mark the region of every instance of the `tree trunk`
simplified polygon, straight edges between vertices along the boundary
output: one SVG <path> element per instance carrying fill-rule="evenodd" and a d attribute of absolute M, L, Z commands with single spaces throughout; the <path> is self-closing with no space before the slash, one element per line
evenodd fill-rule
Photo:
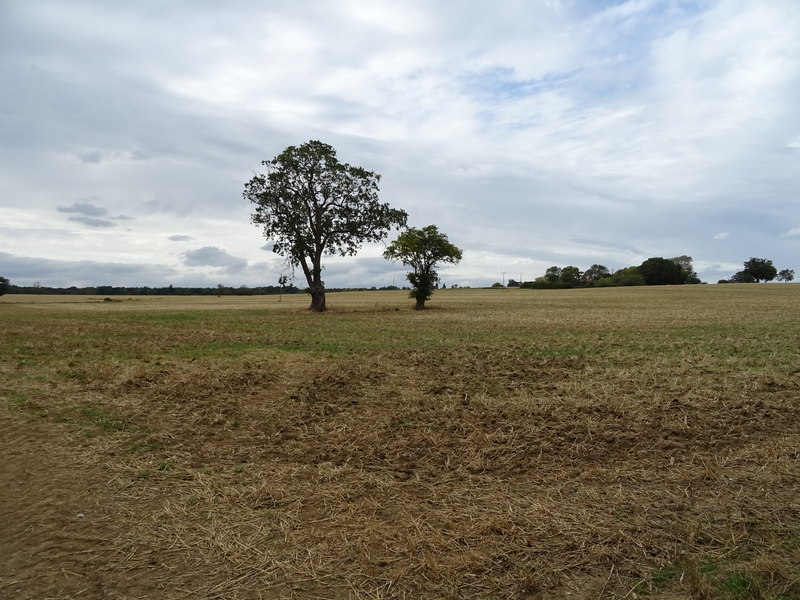
<path fill-rule="evenodd" d="M 324 312 L 326 308 L 325 288 L 324 283 L 321 279 L 321 252 L 312 258 L 312 268 L 309 269 L 305 257 L 300 257 L 300 263 L 309 285 L 309 292 L 311 296 L 311 303 L 308 310 L 312 312 Z"/>
<path fill-rule="evenodd" d="M 419 296 L 416 300 L 415 310 L 424 310 L 425 306 L 425 299 L 420 297 Z"/>
<path fill-rule="evenodd" d="M 315 312 L 324 312 L 326 309 L 326 302 L 324 286 L 321 285 L 310 287 L 311 303 L 308 310 Z"/>

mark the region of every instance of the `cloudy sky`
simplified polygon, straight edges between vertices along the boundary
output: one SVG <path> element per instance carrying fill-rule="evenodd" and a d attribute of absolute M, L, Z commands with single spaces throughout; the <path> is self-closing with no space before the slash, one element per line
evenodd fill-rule
<path fill-rule="evenodd" d="M 772 259 L 778 268 L 800 268 L 800 3 L 796 0 L 472 0 L 136 0 L 0 0 L 0 274 L 20 285 L 275 285 L 282 263 L 250 220 L 251 207 L 242 196 L 244 182 L 285 147 L 317 138 L 336 147 L 341 160 L 381 173 L 381 200 L 409 211 L 411 226 L 435 224 L 465 251 L 462 263 L 441 270 L 444 283 L 479 286 L 510 278 L 534 279 L 552 265 L 627 267 L 653 256 L 691 255 L 701 279 L 712 282 L 731 275 L 751 256 Z M 404 269 L 381 258 L 383 245 L 365 246 L 356 258 L 328 260 L 324 278 L 329 287 L 402 284 Z"/>

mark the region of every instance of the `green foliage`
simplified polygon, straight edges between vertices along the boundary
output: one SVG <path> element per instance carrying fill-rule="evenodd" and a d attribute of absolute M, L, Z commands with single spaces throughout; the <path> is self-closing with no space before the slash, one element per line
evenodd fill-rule
<path fill-rule="evenodd" d="M 307 280 L 312 301 L 309 309 L 319 312 L 325 310 L 325 288 L 321 276 L 323 255 L 353 256 L 364 242 L 375 242 L 384 239 L 391 228 L 406 226 L 407 213 L 379 202 L 378 196 L 380 175 L 362 168 L 339 162 L 334 148 L 319 141 L 312 140 L 300 146 L 290 146 L 274 159 L 261 162 L 266 168 L 266 174 L 258 174 L 245 184 L 244 197 L 255 206 L 251 221 L 262 228 L 265 236 L 272 244 L 273 252 L 285 257 L 293 266 L 301 268 Z"/>
<path fill-rule="evenodd" d="M 672 259 L 650 258 L 638 267 L 627 267 L 612 274 L 606 266 L 599 264 L 594 264 L 584 272 L 573 266 L 562 267 L 554 266 L 548 268 L 544 275 L 531 282 L 524 282 L 520 287 L 538 289 L 565 289 L 575 287 L 605 287 L 694 283 L 701 283 L 693 269 L 691 257 L 684 255 Z"/>
<path fill-rule="evenodd" d="M 756 281 L 755 277 L 751 273 L 747 271 L 739 271 L 732 276 L 729 280 L 730 283 L 755 283 Z"/>
<path fill-rule="evenodd" d="M 545 280 L 552 283 L 560 281 L 561 277 L 561 268 L 557 266 L 552 266 L 546 270 L 544 277 Z"/>
<path fill-rule="evenodd" d="M 509 279 L 508 284 L 507 282 L 507 287 L 520 287 L 521 283 L 513 279 Z"/>
<path fill-rule="evenodd" d="M 751 257 L 749 260 L 744 263 L 744 272 L 749 274 L 756 283 L 761 282 L 765 282 L 773 280 L 778 275 L 777 270 L 773 265 L 772 261 L 768 259 L 758 258 Z"/>
<path fill-rule="evenodd" d="M 431 297 L 438 279 L 435 267 L 440 263 L 456 264 L 462 259 L 462 251 L 450 243 L 446 235 L 440 232 L 434 224 L 418 229 L 412 227 L 401 233 L 395 241 L 391 243 L 384 253 L 384 257 L 389 260 L 399 260 L 414 270 L 406 276 L 413 287 L 409 295 L 416 300 L 416 309 L 420 310 L 424 308 L 425 301 Z"/>
<path fill-rule="evenodd" d="M 637 268 L 644 279 L 646 285 L 668 285 L 681 284 L 685 283 L 688 274 L 683 269 L 680 264 L 672 260 L 659 257 L 648 258 Z"/>
<path fill-rule="evenodd" d="M 599 280 L 610 276 L 611 274 L 609 270 L 606 266 L 598 264 L 594 264 L 582 274 L 582 280 L 595 282 Z"/>
<path fill-rule="evenodd" d="M 562 282 L 568 284 L 575 285 L 579 283 L 581 278 L 581 270 L 574 266 L 567 266 L 562 269 L 560 278 Z"/>
<path fill-rule="evenodd" d="M 617 286 L 638 286 L 646 284 L 645 279 L 637 267 L 628 267 L 617 271 L 611 276 L 611 279 L 610 285 Z"/>
<path fill-rule="evenodd" d="M 694 270 L 692 257 L 685 255 L 680 256 L 669 259 L 680 266 L 684 273 L 684 283 L 689 284 L 699 284 L 701 281 Z"/>
<path fill-rule="evenodd" d="M 527 289 L 566 289 L 576 287 L 572 284 L 563 282 L 559 279 L 550 281 L 543 276 L 535 279 L 534 281 L 524 282 L 520 287 Z"/>
<path fill-rule="evenodd" d="M 614 287 L 618 285 L 612 277 L 613 276 L 609 276 L 600 279 L 591 283 L 593 287 Z"/>
<path fill-rule="evenodd" d="M 782 269 L 777 275 L 778 281 L 786 282 L 790 282 L 794 280 L 794 269 Z"/>
<path fill-rule="evenodd" d="M 81 420 L 87 423 L 91 423 L 104 430 L 121 431 L 125 429 L 125 425 L 122 420 L 110 414 L 106 411 L 100 408 L 91 406 L 84 406 L 79 409 L 78 413 Z"/>
<path fill-rule="evenodd" d="M 8 279 L 4 277 L 0 277 L 0 296 L 4 295 L 5 294 L 9 291 L 10 283 Z"/>
<path fill-rule="evenodd" d="M 491 287 L 494 288 L 504 288 L 503 284 L 500 282 L 494 282 Z"/>

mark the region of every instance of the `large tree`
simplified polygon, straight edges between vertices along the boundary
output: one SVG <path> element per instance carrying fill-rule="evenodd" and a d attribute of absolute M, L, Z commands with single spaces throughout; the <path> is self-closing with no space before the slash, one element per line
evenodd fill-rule
<path fill-rule="evenodd" d="M 683 284 L 686 280 L 686 274 L 680 264 L 673 261 L 659 257 L 652 257 L 643 262 L 638 268 L 647 285 L 660 285 Z"/>
<path fill-rule="evenodd" d="M 688 284 L 695 284 L 702 283 L 694 269 L 692 256 L 682 255 L 680 256 L 671 258 L 670 260 L 679 265 L 685 273 L 684 282 Z"/>
<path fill-rule="evenodd" d="M 0 296 L 1 296 L 8 292 L 8 291 L 10 287 L 10 283 L 8 279 L 4 277 L 0 277 Z"/>
<path fill-rule="evenodd" d="M 778 281 L 789 282 L 794 280 L 794 269 L 782 269 L 777 275 Z"/>
<path fill-rule="evenodd" d="M 752 258 L 745 262 L 743 272 L 749 274 L 753 279 L 757 283 L 762 281 L 767 282 L 773 280 L 777 275 L 777 270 L 773 265 L 772 260 L 760 258 Z"/>
<path fill-rule="evenodd" d="M 255 175 L 245 186 L 244 196 L 256 207 L 251 219 L 254 224 L 263 227 L 264 236 L 272 242 L 273 252 L 286 257 L 293 267 L 299 266 L 306 278 L 311 299 L 310 311 L 320 312 L 326 309 L 325 288 L 322 279 L 322 256 L 327 255 L 354 256 L 364 242 L 376 242 L 385 238 L 391 229 L 405 227 L 408 214 L 378 200 L 380 175 L 362 168 L 339 162 L 334 148 L 327 144 L 313 140 L 299 146 L 290 146 L 271 161 L 262 161 L 267 173 Z"/>
<path fill-rule="evenodd" d="M 384 253 L 384 257 L 390 260 L 399 260 L 414 270 L 406 275 L 413 287 L 409 295 L 416 300 L 415 309 L 420 310 L 425 309 L 425 303 L 432 295 L 439 277 L 435 269 L 439 263 L 457 264 L 462 258 L 462 251 L 450 242 L 445 234 L 441 233 L 435 225 L 430 225 L 419 229 L 412 227 L 401 233 L 395 241 L 391 243 Z"/>

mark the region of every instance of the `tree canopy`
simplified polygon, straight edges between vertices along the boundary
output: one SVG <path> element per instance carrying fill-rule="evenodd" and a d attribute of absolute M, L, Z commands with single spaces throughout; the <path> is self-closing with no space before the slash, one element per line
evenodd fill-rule
<path fill-rule="evenodd" d="M 579 283 L 582 275 L 580 269 L 574 266 L 567 266 L 562 269 L 560 278 L 564 283 L 575 285 Z"/>
<path fill-rule="evenodd" d="M 310 310 L 320 312 L 326 310 L 325 287 L 322 278 L 322 256 L 327 255 L 354 256 L 364 242 L 375 242 L 384 239 L 392 228 L 405 227 L 408 213 L 380 202 L 378 197 L 380 176 L 373 172 L 339 161 L 333 146 L 313 140 L 299 146 L 290 146 L 272 160 L 261 162 L 267 173 L 256 175 L 245 184 L 244 197 L 254 205 L 251 221 L 262 228 L 265 236 L 272 244 L 273 252 L 286 257 L 293 267 L 299 266 L 305 276 L 311 298 Z"/>
<path fill-rule="evenodd" d="M 0 276 L 0 296 L 1 296 L 8 292 L 10 285 L 10 283 L 8 279 Z"/>
<path fill-rule="evenodd" d="M 743 272 L 749 274 L 756 283 L 763 282 L 774 280 L 778 273 L 776 267 L 773 266 L 772 260 L 760 258 L 751 258 L 745 262 Z"/>
<path fill-rule="evenodd" d="M 729 283 L 754 283 L 757 281 L 750 272 L 742 270 L 736 273 L 729 279 Z"/>
<path fill-rule="evenodd" d="M 554 266 L 549 267 L 546 271 L 544 275 L 544 279 L 549 282 L 554 283 L 560 281 L 561 277 L 561 271 L 562 271 L 560 267 L 554 265 Z"/>
<path fill-rule="evenodd" d="M 401 233 L 395 241 L 390 244 L 384 253 L 384 257 L 389 260 L 398 260 L 414 270 L 406 275 L 413 287 L 409 295 L 416 300 L 416 309 L 421 310 L 425 308 L 425 303 L 432 295 L 439 277 L 435 269 L 439 263 L 457 264 L 462 258 L 462 251 L 450 242 L 445 234 L 441 233 L 435 225 L 430 225 L 419 229 L 412 227 Z"/>
<path fill-rule="evenodd" d="M 693 267 L 693 257 L 686 255 L 683 255 L 669 259 L 680 266 L 684 273 L 684 281 L 681 283 L 692 284 L 697 284 L 701 282 Z"/>
<path fill-rule="evenodd" d="M 598 264 L 593 264 L 590 268 L 585 271 L 582 276 L 582 279 L 586 281 L 597 281 L 606 277 L 610 277 L 611 274 L 609 270 L 606 266 Z"/>
<path fill-rule="evenodd" d="M 643 277 L 646 285 L 664 285 L 681 284 L 685 283 L 688 274 L 683 269 L 680 264 L 672 260 L 659 257 L 654 257 L 646 260 L 637 268 Z"/>

